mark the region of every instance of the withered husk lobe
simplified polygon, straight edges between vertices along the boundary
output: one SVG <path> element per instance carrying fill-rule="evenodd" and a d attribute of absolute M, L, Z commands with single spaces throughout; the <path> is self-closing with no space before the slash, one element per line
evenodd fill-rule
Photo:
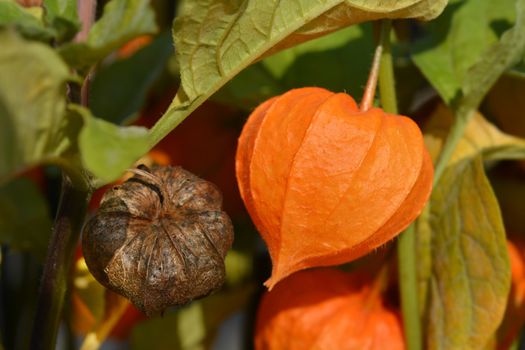
<path fill-rule="evenodd" d="M 131 179 L 107 192 L 96 215 L 86 224 L 83 237 L 83 250 L 87 265 L 97 280 L 105 286 L 127 297 L 139 308 L 149 315 L 160 313 L 169 306 L 185 304 L 193 299 L 207 295 L 221 286 L 225 277 L 224 258 L 233 241 L 233 229 L 229 217 L 221 210 L 222 196 L 216 187 L 179 167 L 153 167 L 151 173 L 157 177 L 164 188 L 157 189 L 145 180 L 136 175 Z"/>

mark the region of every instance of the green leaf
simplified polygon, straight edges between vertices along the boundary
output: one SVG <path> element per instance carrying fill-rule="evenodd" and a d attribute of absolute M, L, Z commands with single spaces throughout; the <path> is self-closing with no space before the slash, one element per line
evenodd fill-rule
<path fill-rule="evenodd" d="M 143 322 L 134 328 L 131 339 L 131 349 L 161 349 L 184 350 L 202 350 L 210 348 L 220 325 L 227 317 L 247 303 L 254 290 L 253 285 L 246 285 L 234 289 L 221 292 L 191 303 L 175 312 L 170 312 L 161 317 L 156 317 Z"/>
<path fill-rule="evenodd" d="M 214 95 L 214 99 L 250 109 L 271 97 L 282 93 L 290 89 L 308 86 L 316 86 L 323 87 L 332 91 L 346 91 L 353 96 L 357 97 L 361 95 L 366 82 L 371 63 L 370 62 L 374 49 L 374 41 L 371 24 L 356 25 L 282 51 L 248 67 L 227 84 Z"/>
<path fill-rule="evenodd" d="M 503 316 L 510 286 L 510 268 L 505 233 L 497 201 L 484 172 L 480 157 L 473 160 L 465 160 L 447 169 L 433 192 L 430 203 L 430 225 L 432 233 L 432 272 L 427 312 L 427 349 L 483 349 L 489 339 L 497 328 Z"/>
<path fill-rule="evenodd" d="M 380 18 L 432 17 L 438 15 L 446 1 L 436 1 L 430 6 L 428 2 L 416 1 L 385 1 L 375 2 L 356 0 L 343 2 L 339 0 L 325 1 L 310 1 L 304 0 L 292 2 L 244 1 L 233 5 L 228 1 L 184 1 L 180 15 L 175 22 L 174 27 L 175 44 L 178 51 L 183 89 L 190 100 L 214 90 L 255 60 L 271 51 L 276 52 L 276 44 L 280 48 L 293 46 L 299 43 L 350 25 Z"/>
<path fill-rule="evenodd" d="M 446 0 L 431 1 L 411 0 L 396 1 L 336 0 L 305 0 L 278 2 L 271 2 L 262 0 L 230 2 L 232 1 L 201 0 L 183 2 L 178 16 L 174 24 L 174 40 L 181 73 L 181 86 L 171 107 L 152 130 L 152 144 L 157 143 L 196 108 L 227 82 L 254 61 L 283 49 L 321 36 L 353 24 L 384 18 L 415 18 L 430 19 L 438 15 L 446 4 Z"/>
<path fill-rule="evenodd" d="M 24 178 L 18 178 L 0 187 L 0 242 L 7 245 L 13 249 L 30 252 L 43 261 L 46 254 L 49 239 L 51 232 L 51 220 L 47 204 L 38 188 L 31 180 Z"/>
<path fill-rule="evenodd" d="M 95 23 L 89 32 L 87 41 L 82 43 L 73 43 L 67 44 L 59 48 L 59 52 L 69 64 L 75 67 L 84 69 L 94 64 L 130 40 L 140 35 L 154 33 L 158 30 L 155 21 L 155 15 L 150 5 L 150 0 L 111 0 L 105 5 L 102 17 Z"/>
<path fill-rule="evenodd" d="M 79 137 L 79 146 L 82 162 L 85 168 L 91 172 L 99 179 L 103 182 L 96 185 L 97 186 L 117 180 L 127 168 L 149 150 L 149 146 L 147 138 L 148 134 L 146 128 L 133 126 L 125 127 L 121 127 L 101 119 L 96 118 L 91 115 L 90 111 L 79 106 L 69 106 L 84 118 L 84 125 Z"/>
<path fill-rule="evenodd" d="M 129 58 L 116 61 L 116 62 L 100 69 L 92 80 L 90 92 L 90 106 L 94 115 L 117 124 L 121 124 L 130 120 L 140 109 L 144 104 L 146 96 L 154 82 L 158 79 L 165 67 L 166 63 L 173 51 L 172 40 L 168 32 L 157 38 L 150 44 Z"/>
<path fill-rule="evenodd" d="M 25 37 L 44 41 L 48 41 L 55 37 L 56 33 L 52 28 L 47 28 L 42 20 L 42 12 L 34 9 L 26 9 L 13 0 L 0 0 L 0 28 L 9 26 L 13 26 Z"/>
<path fill-rule="evenodd" d="M 81 25 L 77 11 L 77 1 L 73 0 L 44 0 L 45 16 L 46 22 L 54 28 L 57 34 L 57 40 L 61 42 L 72 39 L 76 33 L 80 30 Z"/>
<path fill-rule="evenodd" d="M 468 123 L 479 107 L 483 99 L 490 89 L 504 72 L 520 61 L 525 50 L 525 0 L 516 0 L 516 20 L 514 26 L 504 32 L 499 41 L 494 44 L 482 55 L 477 60 L 466 72 L 461 83 L 461 91 L 454 97 L 453 101 L 447 101 L 453 105 L 455 112 L 455 120 L 447 137 L 447 141 L 443 148 L 438 162 L 435 168 L 434 179 L 435 184 L 439 179 L 446 167 L 449 160 L 452 155 L 457 144 L 461 138 L 464 130 Z"/>
<path fill-rule="evenodd" d="M 65 118 L 65 104 L 66 82 L 72 78 L 66 65 L 52 49 L 45 45 L 35 42 L 26 42 L 11 32 L 0 31 L 0 41 L 2 45 L 0 52 L 0 181 L 35 164 L 43 162 L 56 163 L 64 163 L 60 159 L 61 155 L 67 152 L 73 141 L 67 137 L 70 122 L 69 118 Z"/>
<path fill-rule="evenodd" d="M 462 85 L 462 89 L 464 100 L 462 103 L 467 108 L 478 108 L 482 100 L 503 73 L 521 61 L 525 52 L 525 0 L 515 0 L 514 6 L 516 17 L 515 23 L 513 27 L 507 30 L 501 35 L 500 40 L 493 45 L 482 55 L 478 59 L 472 67 L 467 71 Z"/>
<path fill-rule="evenodd" d="M 492 50 L 491 46 L 497 42 L 501 30 L 509 27 L 515 21 L 514 0 L 493 1 L 489 0 L 469 0 L 465 1 L 451 1 L 441 16 L 429 23 L 426 29 L 427 36 L 413 46 L 413 59 L 415 63 L 436 89 L 448 105 L 460 94 L 468 71 L 483 55 Z"/>

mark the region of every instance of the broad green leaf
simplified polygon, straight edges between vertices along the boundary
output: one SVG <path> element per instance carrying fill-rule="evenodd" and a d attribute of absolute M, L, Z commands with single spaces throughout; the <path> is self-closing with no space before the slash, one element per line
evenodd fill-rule
<path fill-rule="evenodd" d="M 496 43 L 501 32 L 506 29 L 514 22 L 515 12 L 515 0 L 503 0 L 499 1 L 485 0 L 459 0 L 451 1 L 442 14 L 435 20 L 429 23 L 426 29 L 427 36 L 413 46 L 413 60 L 427 78 L 436 89 L 447 104 L 452 103 L 454 99 L 459 97 L 468 71 L 478 60 L 490 50 L 492 45 Z"/>
<path fill-rule="evenodd" d="M 165 67 L 167 61 L 172 54 L 173 48 L 170 33 L 165 33 L 157 38 L 150 44 L 129 58 L 120 60 L 98 70 L 91 84 L 90 95 L 90 107 L 94 115 L 117 124 L 121 124 L 130 120 L 140 109 L 144 104 L 146 96 L 154 82 L 158 79 Z"/>
<path fill-rule="evenodd" d="M 18 4 L 15 0 L 0 0 L 0 28 L 10 26 L 14 26 L 20 33 L 26 37 L 46 41 L 56 37 L 56 32 L 51 28 L 47 28 L 42 20 L 42 11 L 36 11 L 33 9 L 27 9 Z"/>
<path fill-rule="evenodd" d="M 252 294 L 254 289 L 252 285 L 246 285 L 233 289 L 224 291 L 193 302 L 175 312 L 170 312 L 161 317 L 155 317 L 141 323 L 134 328 L 131 339 L 131 349 L 161 349 L 184 350 L 204 350 L 210 348 L 220 325 L 226 318 L 246 304 Z"/>
<path fill-rule="evenodd" d="M 366 82 L 374 47 L 374 41 L 371 24 L 355 25 L 325 36 L 282 51 L 250 66 L 244 70 L 214 95 L 214 99 L 251 109 L 265 100 L 293 88 L 309 86 L 317 86 L 326 88 L 332 91 L 345 91 L 356 98 L 360 97 Z"/>
<path fill-rule="evenodd" d="M 312 0 L 282 1 L 274 2 L 262 0 L 228 1 L 201 0 L 197 1 L 184 1 L 180 9 L 180 14 L 174 22 L 174 40 L 181 73 L 181 86 L 170 108 L 151 131 L 151 143 L 155 144 L 175 127 L 194 110 L 227 82 L 249 65 L 263 57 L 278 51 L 321 36 L 350 25 L 382 18 L 413 18 L 430 19 L 438 16 L 446 4 L 446 0 L 429 1 L 415 0 L 394 1 L 336 0 Z"/>
<path fill-rule="evenodd" d="M 54 28 L 57 34 L 57 41 L 66 41 L 72 39 L 76 33 L 80 30 L 81 25 L 77 11 L 77 1 L 73 0 L 44 0 L 45 16 L 46 22 Z"/>
<path fill-rule="evenodd" d="M 79 140 L 79 146 L 81 158 L 84 167 L 95 175 L 103 183 L 98 183 L 97 186 L 117 180 L 130 165 L 137 160 L 149 150 L 149 146 L 147 138 L 148 134 L 146 128 L 133 126 L 125 127 L 121 127 L 106 121 L 93 117 L 89 110 L 83 108 L 78 106 L 70 106 L 74 110 L 82 116 L 84 120 L 84 125 L 80 133 Z"/>
<path fill-rule="evenodd" d="M 430 280 L 426 325 L 428 349 L 483 349 L 501 321 L 505 308 L 510 285 L 510 268 L 505 233 L 497 201 L 485 175 L 481 158 L 467 159 L 448 168 L 431 195 L 429 224 L 432 232 L 432 274 Z"/>
<path fill-rule="evenodd" d="M 102 17 L 95 23 L 89 32 L 87 41 L 82 43 L 73 43 L 67 44 L 59 48 L 59 52 L 70 65 L 80 68 L 86 68 L 100 60 L 128 41 L 140 35 L 153 33 L 157 31 L 157 26 L 155 22 L 155 15 L 150 5 L 150 0 L 111 0 L 105 5 Z"/>
<path fill-rule="evenodd" d="M 509 135 L 502 132 L 489 122 L 479 113 L 475 113 L 475 115 L 471 118 L 464 131 L 463 136 L 459 141 L 455 149 L 447 166 L 449 167 L 464 160 L 473 158 L 481 154 L 484 160 L 519 159 L 525 159 L 525 139 Z M 453 115 L 451 109 L 441 104 L 433 112 L 428 123 L 425 128 L 426 131 L 424 136 L 425 142 L 433 159 L 437 159 L 443 144 L 446 138 L 453 120 Z"/>
<path fill-rule="evenodd" d="M 13 174 L 40 162 L 63 163 L 57 159 L 68 150 L 72 142 L 67 136 L 70 120 L 65 117 L 65 104 L 66 84 L 71 78 L 69 69 L 56 53 L 49 47 L 40 43 L 23 40 L 11 32 L 0 31 L 0 41 L 2 45 L 0 52 L 0 181 Z"/>
<path fill-rule="evenodd" d="M 513 8 L 514 8 L 516 19 L 513 27 L 507 30 L 501 35 L 500 40 L 493 45 L 482 55 L 478 59 L 475 63 L 466 73 L 462 86 L 464 100 L 459 103 L 466 106 L 466 108 L 477 109 L 485 96 L 503 73 L 508 69 L 510 69 L 522 60 L 525 52 L 525 0 L 515 0 Z"/>
<path fill-rule="evenodd" d="M 41 260 L 45 258 L 49 239 L 51 232 L 51 219 L 47 204 L 39 189 L 31 180 L 24 178 L 18 178 L 5 184 L 0 187 L 0 243 L 8 245 L 11 248 L 18 250 L 31 252 L 35 256 Z"/>
<path fill-rule="evenodd" d="M 412 0 L 396 1 L 332 0 L 318 1 L 308 0 L 273 2 L 257 0 L 237 2 L 203 0 L 183 2 L 180 15 L 175 22 L 174 27 L 175 43 L 180 64 L 182 84 L 185 94 L 192 100 L 201 95 L 214 91 L 241 70 L 260 57 L 279 48 L 288 47 L 350 25 L 381 18 L 432 18 L 440 13 L 447 1 L 436 1 L 432 2 Z"/>
<path fill-rule="evenodd" d="M 455 120 L 447 137 L 447 141 L 443 148 L 436 166 L 434 174 L 434 182 L 438 181 L 463 134 L 464 130 L 485 96 L 503 73 L 512 67 L 521 60 L 525 49 L 525 0 L 516 0 L 515 6 L 516 14 L 515 24 L 501 35 L 500 39 L 482 54 L 470 68 L 466 71 L 461 83 L 461 90 L 454 97 L 453 101 L 449 101 L 454 109 L 455 113 Z"/>

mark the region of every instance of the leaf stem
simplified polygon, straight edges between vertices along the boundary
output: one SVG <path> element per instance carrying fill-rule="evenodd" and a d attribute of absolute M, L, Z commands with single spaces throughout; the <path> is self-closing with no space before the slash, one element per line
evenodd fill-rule
<path fill-rule="evenodd" d="M 33 328 L 30 348 L 35 350 L 54 349 L 67 287 L 67 281 L 74 256 L 74 252 L 78 241 L 90 194 L 89 190 L 81 189 L 75 187 L 68 176 L 63 172 L 61 196 L 57 213 L 54 224 L 53 232 L 39 290 L 37 310 Z"/>
<path fill-rule="evenodd" d="M 417 293 L 417 279 L 415 245 L 415 233 L 414 228 L 411 224 L 400 236 L 397 247 L 398 249 L 398 256 L 401 300 L 404 328 L 407 345 L 407 350 L 421 350 L 422 341 L 421 328 L 419 317 L 419 309 Z M 382 21 L 380 42 L 383 47 L 383 51 L 380 64 L 379 79 L 380 99 L 383 108 L 386 112 L 396 114 L 398 113 L 397 102 L 395 87 L 395 80 L 393 68 L 390 39 L 391 21 L 389 20 Z"/>
<path fill-rule="evenodd" d="M 437 185 L 453 154 L 457 145 L 463 136 L 466 127 L 476 109 L 467 108 L 463 105 L 455 111 L 455 119 L 450 129 L 443 147 L 440 153 L 438 162 L 435 167 L 434 176 L 434 186 Z"/>
<path fill-rule="evenodd" d="M 376 47 L 375 51 L 372 65 L 364 92 L 362 100 L 360 106 L 360 111 L 366 111 L 372 107 L 375 95 L 382 54 L 382 45 L 380 42 Z"/>

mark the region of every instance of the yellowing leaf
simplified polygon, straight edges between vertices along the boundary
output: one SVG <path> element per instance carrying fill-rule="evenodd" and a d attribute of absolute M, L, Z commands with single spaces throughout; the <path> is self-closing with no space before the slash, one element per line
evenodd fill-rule
<path fill-rule="evenodd" d="M 431 350 L 463 349 L 468 350 L 483 349 L 501 321 L 505 308 L 510 285 L 510 270 L 505 233 L 496 198 L 484 173 L 482 160 L 478 157 L 473 159 L 466 159 L 448 168 L 435 188 L 431 198 L 429 223 L 432 231 L 432 275 L 430 279 L 428 307 L 425 323 L 427 327 L 427 347 Z"/>
<path fill-rule="evenodd" d="M 525 158 L 525 139 L 505 134 L 488 121 L 479 113 L 475 113 L 468 123 L 463 136 L 455 149 L 448 166 L 451 166 L 466 159 L 475 157 L 479 154 L 482 154 L 484 160 L 515 159 Z M 451 124 L 454 118 L 451 110 L 441 103 L 431 115 L 429 123 L 426 125 L 425 142 L 434 161 L 436 160 L 444 142 Z"/>

